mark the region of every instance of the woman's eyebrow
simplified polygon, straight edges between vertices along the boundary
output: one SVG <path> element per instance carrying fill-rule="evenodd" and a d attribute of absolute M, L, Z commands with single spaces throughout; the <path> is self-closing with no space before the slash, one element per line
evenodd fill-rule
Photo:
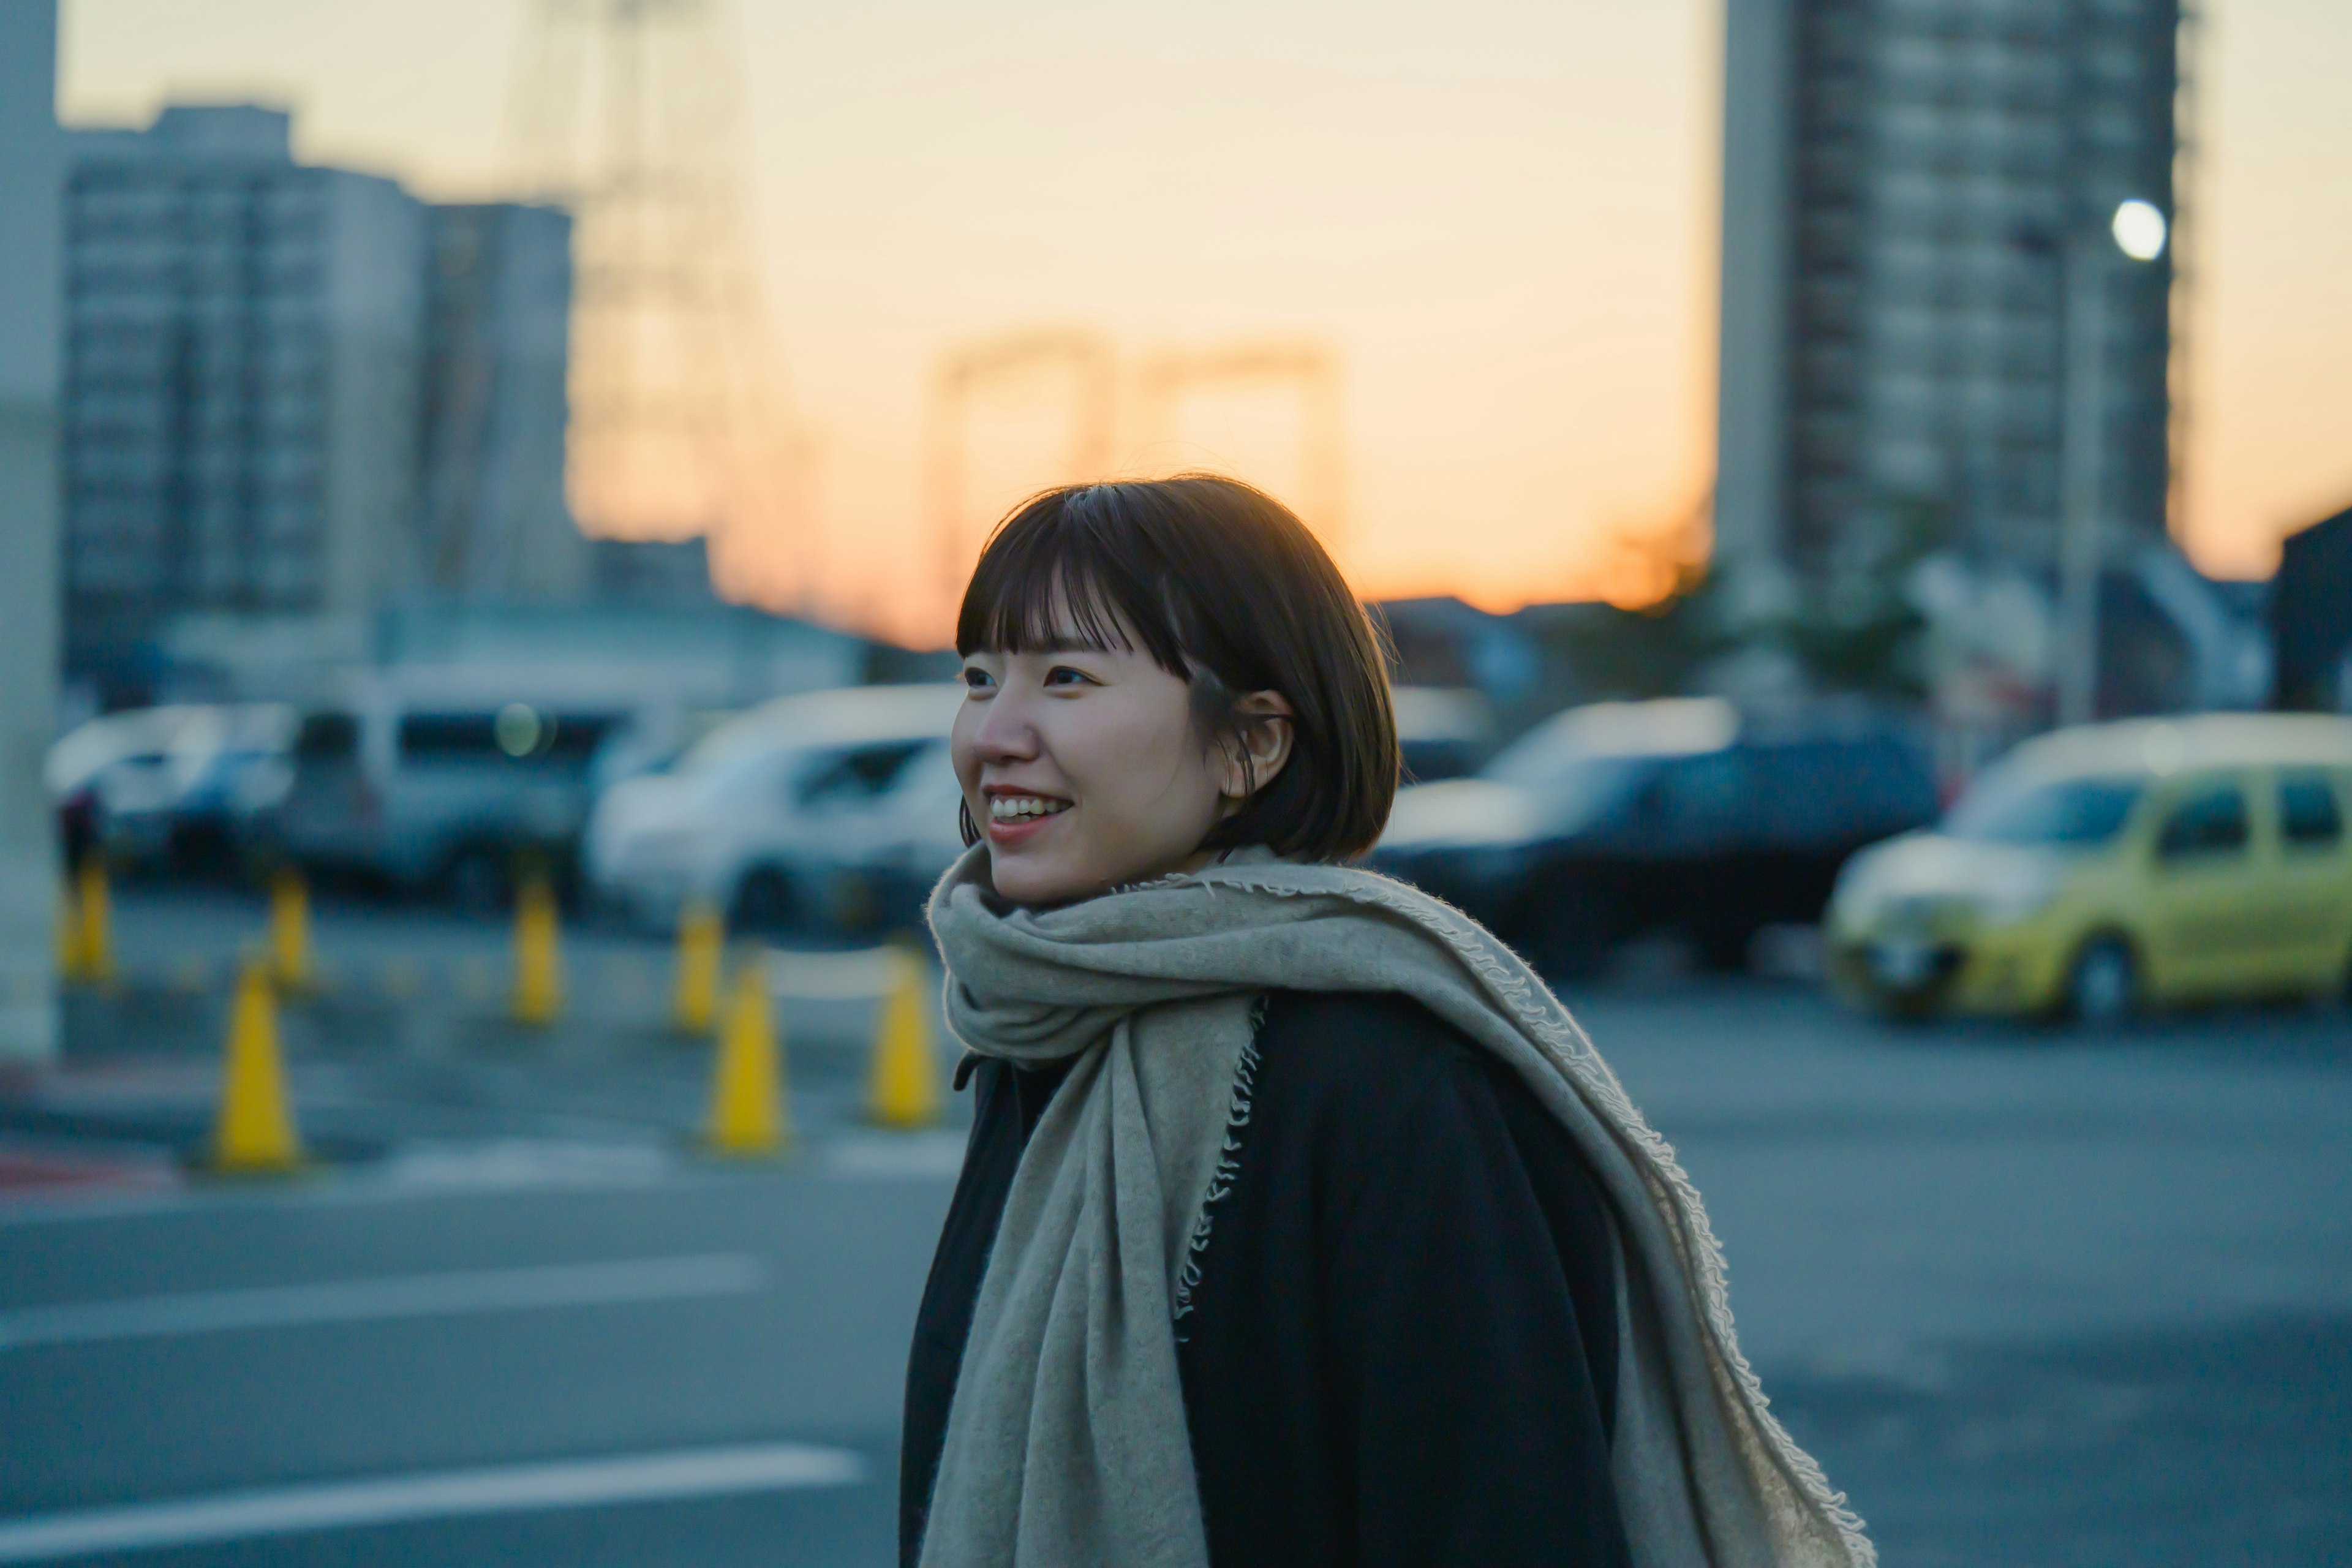
<path fill-rule="evenodd" d="M 1119 650 L 1102 642 L 1068 632 L 1057 632 L 1052 636 L 1035 640 L 1027 640 L 1018 651 L 1034 654 L 1099 653 L 1106 654 Z"/>

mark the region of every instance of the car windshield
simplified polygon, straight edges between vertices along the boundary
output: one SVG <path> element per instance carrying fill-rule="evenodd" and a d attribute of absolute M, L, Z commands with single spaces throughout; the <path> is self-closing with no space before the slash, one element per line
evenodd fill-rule
<path fill-rule="evenodd" d="M 791 749 L 772 726 L 760 723 L 723 722 L 684 749 L 667 769 L 679 776 L 705 775 L 714 777 L 734 771 L 740 764 Z"/>
<path fill-rule="evenodd" d="M 1941 828 L 1946 837 L 1972 842 L 2056 846 L 2090 846 L 2106 842 L 2119 831 L 2143 790 L 2142 781 L 2126 777 L 2079 779 L 2037 784 L 2005 784 L 1996 781 L 1969 794 L 1951 811 Z"/>
<path fill-rule="evenodd" d="M 1482 772 L 1485 777 L 1526 790 L 1542 803 L 1543 822 L 1550 833 L 1573 833 L 1601 819 L 1632 794 L 1638 781 L 1649 773 L 1654 758 L 1617 755 L 1594 756 L 1559 743 L 1558 734 L 1537 731 L 1506 751 Z"/>

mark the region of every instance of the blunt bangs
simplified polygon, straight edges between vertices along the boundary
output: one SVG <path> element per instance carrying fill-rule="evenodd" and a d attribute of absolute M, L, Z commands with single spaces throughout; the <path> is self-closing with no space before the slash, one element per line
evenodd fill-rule
<path fill-rule="evenodd" d="M 1196 673 L 1184 655 L 1188 640 L 1174 623 L 1172 608 L 1156 584 L 1160 574 L 1132 530 L 1120 528 L 1115 498 L 1096 499 L 1096 493 L 1118 487 L 1095 486 L 1048 491 L 1024 503 L 998 528 L 979 563 L 960 609 L 955 638 L 958 654 L 1042 652 L 1074 647 L 1103 651 L 1135 651 L 1134 643 L 1170 673 L 1189 681 Z"/>
<path fill-rule="evenodd" d="M 1282 854 L 1328 860 L 1360 855 L 1380 837 L 1398 784 L 1399 757 L 1384 648 L 1372 624 L 1313 534 L 1281 502 L 1242 482 L 1213 475 L 1076 486 L 1044 492 L 1019 506 L 989 538 L 959 611 L 955 644 L 960 654 L 1048 652 L 1071 647 L 1143 653 L 1192 688 L 1195 710 L 1209 733 L 1232 736 L 1243 727 L 1234 704 L 1244 693 L 1271 689 L 1290 704 L 1293 744 L 1288 762 L 1208 837 L 1204 849 L 1264 844 Z"/>

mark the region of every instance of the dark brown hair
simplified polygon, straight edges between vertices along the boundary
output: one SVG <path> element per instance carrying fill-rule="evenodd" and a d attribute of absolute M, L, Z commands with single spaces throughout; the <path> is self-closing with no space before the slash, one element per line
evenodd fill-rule
<path fill-rule="evenodd" d="M 1293 747 L 1286 764 L 1208 836 L 1207 849 L 1265 845 L 1282 854 L 1331 861 L 1362 854 L 1380 837 L 1397 790 L 1400 755 L 1383 649 L 1374 627 L 1328 554 L 1302 522 L 1276 500 L 1240 481 L 1210 474 L 1072 487 L 1044 492 L 1019 506 L 990 537 L 962 601 L 955 635 L 958 653 L 1041 651 L 1076 641 L 1099 649 L 1138 649 L 1192 686 L 1196 714 L 1207 734 L 1235 738 L 1251 722 L 1234 710 L 1239 697 L 1264 689 L 1279 693 L 1292 709 Z"/>

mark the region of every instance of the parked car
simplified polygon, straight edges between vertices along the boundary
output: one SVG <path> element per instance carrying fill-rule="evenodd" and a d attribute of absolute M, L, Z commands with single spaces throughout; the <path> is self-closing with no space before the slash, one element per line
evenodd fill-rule
<path fill-rule="evenodd" d="M 928 896 L 964 847 L 958 819 L 961 795 L 944 736 L 916 752 L 887 787 L 857 810 L 844 813 L 826 834 L 803 840 L 789 863 L 789 875 L 810 893 L 805 907 L 806 927 L 813 934 L 861 938 L 920 929 Z"/>
<path fill-rule="evenodd" d="M 2315 715 L 2234 714 L 2112 723 L 2059 731 L 2022 744 L 1982 777 L 1934 831 L 1907 836 L 1856 857 L 1841 878 L 1825 934 L 1831 981 L 1848 998 L 1896 1012 L 2063 1013 L 2106 1022 L 2140 1007 L 2233 996 L 2329 993 L 2352 984 L 2352 847 L 2345 828 L 2352 805 L 2352 720 Z"/>
<path fill-rule="evenodd" d="M 944 735 L 909 759 L 891 784 L 857 809 L 841 813 L 824 834 L 801 839 L 782 863 L 784 872 L 805 895 L 802 900 L 803 928 L 812 934 L 856 938 L 919 929 L 929 892 L 965 847 L 959 826 L 960 792 Z M 1490 720 L 1484 701 L 1475 691 L 1402 686 L 1393 695 L 1406 777 L 1418 780 L 1451 778 L 1469 772 L 1490 735 Z"/>
<path fill-rule="evenodd" d="M 1871 710 L 1828 708 L 1777 715 L 1748 714 L 1717 699 L 1587 705 L 1553 717 L 1496 756 L 1477 776 L 1403 790 L 1370 863 L 1457 904 L 1555 976 L 1589 973 L 1622 941 L 1652 930 L 1679 932 L 1710 968 L 1742 967 L 1756 932 L 1769 925 L 1818 921 L 1843 861 L 1859 847 L 1932 820 L 1937 805 L 1927 751 L 1902 722 Z"/>
<path fill-rule="evenodd" d="M 584 867 L 597 899 L 647 930 L 670 931 L 687 904 L 702 900 L 722 910 L 740 928 L 774 931 L 822 930 L 839 922 L 830 869 L 874 823 L 873 809 L 919 756 L 938 755 L 961 687 L 935 684 L 852 688 L 780 699 L 719 724 L 663 771 L 621 781 L 600 800 L 586 837 Z"/>
<path fill-rule="evenodd" d="M 278 703 L 238 705 L 171 705 L 120 711 L 89 720 L 54 743 L 45 763 L 45 783 L 75 855 L 96 847 L 125 868 L 214 874 L 234 869 L 236 847 L 252 816 L 270 804 L 287 787 L 286 757 L 294 727 L 294 710 Z"/>
<path fill-rule="evenodd" d="M 1484 698 L 1475 690 L 1433 687 L 1400 686 L 1392 693 L 1404 779 L 1409 784 L 1457 778 L 1472 773 L 1491 744 L 1492 718 Z"/>
<path fill-rule="evenodd" d="M 292 745 L 291 777 L 280 802 L 255 820 L 247 856 L 257 861 L 286 860 L 312 870 L 362 874 L 404 890 L 439 890 L 464 907 L 486 911 L 506 900 L 521 860 L 533 858 L 561 881 L 568 881 L 590 803 L 590 764 L 605 738 L 633 717 L 630 704 L 586 692 L 514 690 L 490 672 L 425 672 L 362 681 L 346 700 L 312 706 L 303 714 Z"/>

